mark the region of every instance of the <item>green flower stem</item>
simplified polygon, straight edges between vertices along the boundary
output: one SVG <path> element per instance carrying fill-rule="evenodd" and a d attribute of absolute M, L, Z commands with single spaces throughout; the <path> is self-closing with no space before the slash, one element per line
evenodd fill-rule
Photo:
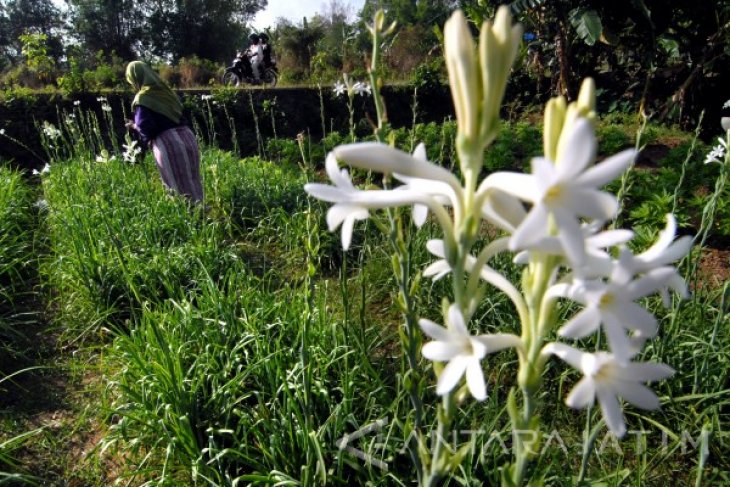
<path fill-rule="evenodd" d="M 520 353 L 518 381 L 522 394 L 522 411 L 517 415 L 512 415 L 513 431 L 530 431 L 534 435 L 539 434 L 539 418 L 535 414 L 537 403 L 537 395 L 541 382 L 545 361 L 541 354 L 545 338 L 554 325 L 554 313 L 555 299 L 549 299 L 546 295 L 550 282 L 550 278 L 557 264 L 556 257 L 542 254 L 530 263 L 523 276 L 523 287 L 526 297 L 527 311 L 527 320 L 522 319 L 522 337 L 524 353 Z M 526 477 L 529 460 L 534 454 L 527 445 L 522 435 L 515 433 L 514 444 L 514 454 L 515 458 L 512 481 L 516 486 L 521 486 Z"/>
<path fill-rule="evenodd" d="M 424 477 L 432 478 L 425 470 L 420 454 L 420 443 L 423 437 L 422 427 L 423 405 L 420 394 L 422 377 L 418 356 L 422 343 L 419 331 L 414 295 L 416 291 L 411 273 L 411 248 L 404 242 L 402 226 L 403 222 L 399 211 L 387 208 L 386 213 L 389 222 L 388 237 L 394 253 L 394 273 L 399 290 L 401 309 L 404 321 L 404 332 L 401 336 L 401 346 L 403 350 L 408 371 L 403 373 L 405 386 L 413 412 L 413 433 L 409 437 L 407 448 L 416 471 L 419 485 L 425 485 Z M 373 52 L 369 74 L 372 94 L 376 110 L 377 126 L 373 132 L 377 142 L 385 143 L 387 123 L 385 105 L 380 89 L 378 69 L 381 32 L 378 28 L 377 16 L 372 28 Z M 354 122 L 353 97 L 348 89 L 351 136 L 354 142 Z M 432 209 L 441 223 L 451 223 L 445 210 L 441 206 Z M 384 186 L 389 185 L 387 176 L 384 180 Z"/>
<path fill-rule="evenodd" d="M 446 439 L 450 430 L 455 406 L 454 399 L 454 392 L 452 391 L 443 396 L 442 403 L 438 409 L 438 423 L 435 438 L 432 438 L 433 445 L 432 450 L 432 456 L 430 470 L 422 485 L 425 487 L 434 487 L 442 485 L 442 480 L 448 472 L 449 454 L 448 447 Z"/>
<path fill-rule="evenodd" d="M 414 289 L 412 285 L 413 279 L 411 275 L 411 257 L 410 246 L 406 246 L 400 226 L 402 220 L 393 214 L 393 210 L 387 212 L 390 226 L 389 239 L 394 252 L 394 272 L 399 291 L 401 310 L 404 320 L 404 332 L 401 336 L 401 346 L 404 352 L 407 369 L 403 371 L 404 383 L 413 412 L 413 430 L 415 434 L 409 436 L 407 448 L 416 471 L 419 485 L 422 485 L 424 475 L 422 462 L 419 453 L 419 440 L 422 436 L 423 405 L 419 392 L 422 378 L 418 355 L 421 345 L 421 339 L 418 330 L 415 302 L 413 295 Z"/>

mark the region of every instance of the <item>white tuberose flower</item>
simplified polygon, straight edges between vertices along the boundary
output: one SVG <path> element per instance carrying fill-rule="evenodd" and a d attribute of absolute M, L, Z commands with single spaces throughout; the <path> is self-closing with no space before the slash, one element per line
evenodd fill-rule
<path fill-rule="evenodd" d="M 592 224 L 584 224 L 580 227 L 584 235 L 586 258 L 582 267 L 573 268 L 573 274 L 584 279 L 592 279 L 609 276 L 614 268 L 614 261 L 606 249 L 624 244 L 633 238 L 633 231 L 623 229 L 600 231 L 600 225 Z M 552 255 L 564 255 L 565 253 L 560 240 L 556 237 L 546 237 L 541 241 L 535 244 L 534 249 Z M 529 251 L 523 251 L 515 256 L 514 261 L 519 264 L 529 264 Z"/>
<path fill-rule="evenodd" d="M 341 224 L 343 225 L 342 230 L 342 243 L 343 249 L 347 250 L 350 246 L 354 224 L 358 220 L 363 220 L 369 218 L 369 212 L 367 208 L 359 205 L 349 204 L 344 201 L 339 201 L 328 210 L 327 219 L 329 230 L 333 231 Z M 330 201 L 326 197 L 328 192 L 333 189 L 337 189 L 342 191 L 344 197 L 349 192 L 353 193 L 358 191 L 352 183 L 347 169 L 340 169 L 338 165 L 336 157 L 333 153 L 329 153 L 326 159 L 326 172 L 335 186 L 333 187 L 314 183 L 305 185 L 305 191 L 316 198 Z M 343 200 L 347 198 L 339 198 Z"/>
<path fill-rule="evenodd" d="M 520 339 L 516 336 L 508 334 L 502 334 L 473 336 L 469 334 L 462 314 L 457 305 L 453 304 L 449 307 L 447 329 L 427 319 L 419 319 L 419 324 L 425 334 L 435 340 L 423 345 L 422 354 L 429 360 L 448 363 L 439 376 L 436 392 L 440 395 L 446 394 L 454 388 L 465 374 L 468 388 L 473 397 L 478 400 L 486 399 L 486 387 L 480 361 L 488 354 L 507 348 L 520 346 Z"/>
<path fill-rule="evenodd" d="M 660 408 L 658 397 L 643 383 L 666 379 L 675 373 L 672 368 L 664 364 L 625 362 L 616 360 L 612 354 L 603 352 L 593 354 L 580 351 L 567 345 L 558 343 L 550 343 L 543 349 L 543 353 L 555 355 L 582 372 L 584 376 L 576 385 L 566 399 L 566 403 L 569 407 L 580 409 L 592 404 L 597 396 L 605 421 L 609 428 L 616 436 L 621 437 L 625 434 L 626 428 L 622 411 L 618 398 L 620 396 L 630 403 L 642 409 L 653 410 Z"/>
<path fill-rule="evenodd" d="M 635 347 L 625 330 L 635 331 L 641 339 L 655 336 L 657 331 L 657 322 L 654 316 L 634 301 L 653 293 L 662 288 L 675 271 L 670 267 L 663 267 L 653 270 L 632 282 L 616 281 L 612 280 L 606 283 L 599 280 L 584 282 L 579 281 L 571 285 L 557 284 L 550 289 L 549 293 L 554 296 L 566 297 L 585 305 L 585 308 L 563 325 L 559 332 L 560 337 L 581 338 L 593 333 L 602 323 L 612 352 L 621 360 L 629 360 L 635 353 Z"/>
<path fill-rule="evenodd" d="M 458 181 L 450 172 L 441 167 L 386 145 L 371 142 L 340 146 L 328 155 L 326 162 L 326 172 L 335 186 L 313 183 L 305 185 L 305 191 L 315 198 L 336 204 L 328 211 L 327 219 L 330 232 L 344 222 L 342 233 L 343 248 L 347 249 L 350 245 L 354 221 L 368 218 L 368 209 L 382 208 L 409 205 L 426 206 L 440 214 L 439 219 L 442 225 L 448 227 L 450 222 L 441 202 L 444 196 L 448 197 L 462 190 Z M 429 181 L 446 183 L 453 191 L 444 191 L 449 194 L 433 195 L 434 187 L 443 190 L 444 185 L 433 185 L 425 190 L 407 185 L 404 189 L 359 191 L 352 183 L 348 171 L 344 169 L 340 170 L 338 160 L 352 166 L 384 173 L 396 173 L 401 177 L 411 177 Z"/>
<path fill-rule="evenodd" d="M 609 158 L 593 167 L 585 169 L 595 159 L 597 144 L 591 123 L 585 119 L 579 119 L 574 125 L 566 144 L 567 149 L 562 152 L 562 159 L 554 163 L 544 158 L 533 158 L 531 175 L 502 172 L 490 175 L 482 184 L 480 191 L 498 189 L 505 191 L 533 204 L 531 209 L 512 236 L 510 246 L 511 250 L 528 249 L 550 235 L 549 222 L 551 215 L 557 226 L 557 235 L 568 258 L 574 266 L 583 264 L 585 257 L 585 242 L 579 218 L 585 217 L 603 222 L 612 217 L 618 208 L 615 197 L 598 189 L 618 176 L 631 162 L 636 152 L 632 148 Z"/>
<path fill-rule="evenodd" d="M 347 86 L 342 82 L 338 80 L 335 84 L 333 88 L 333 90 L 336 96 L 340 96 L 346 93 L 347 89 Z"/>
<path fill-rule="evenodd" d="M 371 88 L 369 84 L 364 82 L 357 82 L 352 86 L 353 92 L 357 95 L 362 95 L 362 96 L 371 94 Z"/>
<path fill-rule="evenodd" d="M 355 166 L 366 167 L 384 172 L 389 169 L 419 175 L 440 175 L 439 170 L 452 177 L 447 171 L 432 164 L 417 160 L 408 154 L 381 144 L 363 143 L 339 147 L 326 158 L 326 172 L 335 186 L 313 183 L 306 184 L 304 189 L 309 195 L 324 201 L 335 203 L 328 211 L 327 216 L 328 227 L 331 232 L 342 224 L 342 241 L 343 249 L 348 250 L 355 221 L 369 218 L 369 209 L 383 208 L 416 204 L 431 206 L 438 206 L 437 201 L 426 192 L 413 190 L 375 190 L 361 191 L 354 186 L 346 169 L 340 169 L 336 160 L 340 159 Z"/>
<path fill-rule="evenodd" d="M 47 162 L 39 172 L 37 169 L 33 169 L 32 172 L 33 175 L 41 175 L 50 172 L 50 166 Z"/>
<path fill-rule="evenodd" d="M 618 263 L 615 267 L 613 280 L 622 280 L 627 282 L 635 275 L 656 269 L 673 263 L 681 259 L 690 251 L 692 244 L 692 238 L 686 235 L 675 240 L 677 226 L 675 217 L 671 214 L 666 214 L 667 224 L 657 240 L 651 247 L 642 253 L 635 256 L 627 249 L 622 249 Z M 671 288 L 685 299 L 688 293 L 685 281 L 679 274 L 674 267 L 667 267 L 672 270 L 670 277 L 666 278 L 665 284 L 660 291 L 663 299 L 664 305 L 668 307 L 670 302 L 667 288 Z"/>

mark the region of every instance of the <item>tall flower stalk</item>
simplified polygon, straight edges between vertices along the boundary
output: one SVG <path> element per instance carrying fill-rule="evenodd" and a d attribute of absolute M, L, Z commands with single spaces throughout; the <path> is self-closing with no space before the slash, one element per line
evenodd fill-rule
<path fill-rule="evenodd" d="M 626 431 L 620 398 L 643 409 L 658 409 L 660 401 L 644 383 L 663 379 L 674 373 L 669 366 L 635 361 L 645 343 L 657 335 L 658 321 L 636 301 L 657 292 L 666 298 L 670 290 L 686 295 L 686 285 L 673 264 L 689 251 L 690 237 L 675 240 L 676 223 L 670 214 L 657 242 L 643 253 L 635 254 L 626 246 L 634 232 L 621 229 L 603 230 L 619 211 L 617 198 L 601 189 L 631 166 L 637 151 L 629 149 L 595 164 L 597 145 L 595 134 L 595 88 L 591 79 L 584 82 L 577 100 L 569 104 L 561 97 L 550 100 L 545 109 L 543 157 L 533 158 L 531 175 L 499 171 L 481 179 L 484 153 L 499 133 L 499 113 L 508 77 L 521 40 L 522 27 L 513 24 L 508 8 L 500 6 L 495 17 L 481 26 L 478 44 L 474 42 L 463 14 L 457 11 L 444 25 L 445 55 L 457 121 L 456 149 L 460 168 L 458 176 L 428 160 L 422 144 L 411 155 L 384 144 L 380 123 L 375 130 L 378 141 L 338 146 L 327 157 L 326 166 L 332 185 L 311 183 L 304 187 L 311 196 L 333 204 L 326 217 L 331 232 L 341 226 L 343 247 L 348 248 L 356 221 L 368 219 L 372 210 L 385 209 L 391 217 L 399 207 L 411 207 L 413 224 L 419 229 L 430 217 L 441 228 L 442 236 L 427 243 L 427 249 L 436 259 L 422 272 L 425 277 L 451 280 L 451 294 L 445 297 L 441 319 L 420 318 L 417 323 L 427 340 L 420 353 L 434 364 L 436 395 L 441 398 L 429 454 L 419 451 L 417 467 L 420 485 L 437 486 L 459 465 L 471 445 L 450 444 L 452 426 L 462 402 L 470 396 L 481 402 L 488 394 L 481 361 L 489 354 L 513 348 L 518 358 L 515 388 L 508 393 L 507 407 L 514 436 L 512 464 L 501 472 L 503 485 L 521 485 L 530 478 L 529 467 L 539 433 L 538 398 L 546 363 L 553 355 L 584 374 L 565 400 L 569 407 L 584 408 L 598 400 L 606 425 L 619 437 Z M 520 333 L 481 333 L 473 317 L 486 294 L 496 290 L 508 296 L 520 321 Z M 524 266 L 519 286 L 490 266 L 491 259 L 505 252 L 514 252 L 514 262 Z M 384 175 L 382 189 L 359 190 L 342 164 Z M 605 334 L 608 350 L 588 353 L 563 342 L 601 332 Z M 577 303 L 583 308 L 564 323 L 559 323 L 556 308 L 561 299 Z M 503 235 L 483 245 L 482 224 L 487 223 L 503 231 Z M 376 15 L 373 36 L 384 31 L 384 20 Z M 377 114 L 385 114 L 379 96 L 375 95 Z M 371 71 L 371 82 L 377 94 L 380 81 Z M 549 341 L 556 331 L 561 341 Z"/>

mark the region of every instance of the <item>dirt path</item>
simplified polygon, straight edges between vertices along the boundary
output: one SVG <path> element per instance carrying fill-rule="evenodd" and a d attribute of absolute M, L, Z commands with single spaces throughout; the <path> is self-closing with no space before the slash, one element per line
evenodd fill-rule
<path fill-rule="evenodd" d="M 18 463 L 18 472 L 32 476 L 41 486 L 95 486 L 108 485 L 111 481 L 106 472 L 116 470 L 108 462 L 100 460 L 96 452 L 97 445 L 102 436 L 104 412 L 103 401 L 104 374 L 100 355 L 90 349 L 79 350 L 63 346 L 56 331 L 52 329 L 43 311 L 44 304 L 35 293 L 34 297 L 19 305 L 15 314 L 17 330 L 22 334 L 12 346 L 22 354 L 11 364 L 5 364 L 4 370 L 32 369 L 18 375 L 0 386 L 0 438 L 4 439 L 34 431 L 12 455 Z"/>

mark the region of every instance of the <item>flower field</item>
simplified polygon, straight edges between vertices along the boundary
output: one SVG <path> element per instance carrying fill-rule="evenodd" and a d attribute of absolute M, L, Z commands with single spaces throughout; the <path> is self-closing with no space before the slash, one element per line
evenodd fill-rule
<path fill-rule="evenodd" d="M 502 122 L 499 107 L 519 31 L 503 14 L 481 31 L 487 47 L 501 54 L 502 66 L 487 65 L 456 16 L 444 31 L 457 119 L 396 129 L 385 124 L 378 91 L 356 93 L 350 79 L 336 86 L 350 112 L 350 125 L 316 140 L 303 134 L 296 140 L 256 135 L 257 156 L 218 149 L 213 111 L 225 112 L 226 132 L 236 134 L 237 121 L 227 113 L 225 95 L 204 95 L 192 120 L 201 143 L 205 201 L 199 206 L 164 191 L 151 155 L 142 153 L 130 141 L 109 140 L 113 119 L 76 105 L 57 125 L 37 124 L 48 166 L 30 176 L 2 167 L 0 181 L 0 485 L 609 485 L 722 485 L 729 484 L 730 328 L 728 155 L 692 134 L 636 116 L 595 113 L 595 88 L 587 81 L 575 103 L 553 98 L 539 124 L 531 116 Z M 355 96 L 375 96 L 373 135 L 356 134 L 352 104 Z M 477 71 L 488 73 L 491 91 L 476 87 Z M 378 86 L 376 54 L 368 88 Z M 376 16 L 372 35 L 389 35 Z"/>

